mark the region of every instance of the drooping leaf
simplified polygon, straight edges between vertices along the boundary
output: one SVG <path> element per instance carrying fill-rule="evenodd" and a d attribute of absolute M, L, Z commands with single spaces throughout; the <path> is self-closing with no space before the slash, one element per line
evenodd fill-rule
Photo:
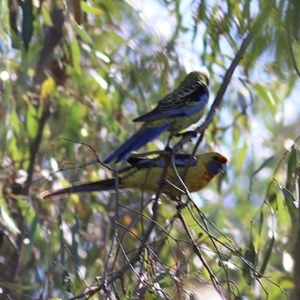
<path fill-rule="evenodd" d="M 253 269 L 255 269 L 257 257 L 255 248 L 251 240 L 243 256 L 243 269 L 242 267 L 243 273 L 243 277 L 248 285 L 252 285 L 251 284 L 254 278 L 253 277 Z"/>
<path fill-rule="evenodd" d="M 274 248 L 275 237 L 273 235 L 269 241 L 268 240 L 266 251 L 264 256 L 262 260 L 262 263 L 260 268 L 259 273 L 263 275 L 265 272 L 267 266 L 270 260 L 271 255 Z"/>

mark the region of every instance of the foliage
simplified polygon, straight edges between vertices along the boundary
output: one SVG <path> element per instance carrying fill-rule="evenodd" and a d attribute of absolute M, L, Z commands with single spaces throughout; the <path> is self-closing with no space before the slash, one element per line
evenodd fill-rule
<path fill-rule="evenodd" d="M 299 109 L 294 96 L 299 86 L 299 5 L 297 0 L 261 1 L 154 1 L 149 4 L 136 1 L 101 1 L 80 2 L 40 1 L 38 6 L 31 0 L 1 2 L 0 52 L 0 138 L 1 142 L 0 249 L 0 287 L 2 293 L 13 299 L 36 298 L 80 299 L 98 297 L 109 298 L 182 299 L 194 296 L 199 299 L 216 299 L 222 295 L 227 299 L 259 299 L 300 298 L 299 211 L 300 170 L 299 165 Z M 200 135 L 193 142 L 184 139 L 184 152 L 217 150 L 229 158 L 228 171 L 199 193 L 182 197 L 189 205 L 180 206 L 162 196 L 159 198 L 143 192 L 129 191 L 115 194 L 99 193 L 76 195 L 50 202 L 41 200 L 39 195 L 42 191 L 71 183 L 108 177 L 119 170 L 103 166 L 100 161 L 137 129 L 131 120 L 151 108 L 180 82 L 187 72 L 203 65 L 211 72 L 211 109 L 203 126 L 193 127 Z M 165 137 L 146 146 L 145 151 L 162 149 Z M 150 5 L 160 18 L 151 17 Z M 294 263 L 294 270 L 289 263 L 292 259 Z"/>

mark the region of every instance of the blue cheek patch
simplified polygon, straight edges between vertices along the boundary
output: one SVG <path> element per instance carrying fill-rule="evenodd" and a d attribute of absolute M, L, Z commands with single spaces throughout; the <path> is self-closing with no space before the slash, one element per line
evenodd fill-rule
<path fill-rule="evenodd" d="M 223 170 L 222 164 L 219 162 L 214 161 L 210 161 L 209 163 L 208 161 L 208 170 L 210 174 L 215 175 L 221 171 Z"/>

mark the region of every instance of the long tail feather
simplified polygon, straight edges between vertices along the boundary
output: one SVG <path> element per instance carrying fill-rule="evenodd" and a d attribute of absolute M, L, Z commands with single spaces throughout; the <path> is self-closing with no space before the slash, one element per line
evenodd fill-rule
<path fill-rule="evenodd" d="M 106 179 L 108 180 L 103 180 L 89 183 L 85 183 L 71 186 L 66 188 L 59 189 L 51 192 L 52 191 L 48 191 L 42 192 L 40 196 L 44 199 L 59 195 L 75 193 L 89 192 L 98 191 L 111 191 L 116 189 L 117 188 L 115 179 Z"/>
<path fill-rule="evenodd" d="M 143 127 L 138 131 L 130 138 L 116 150 L 111 154 L 104 160 L 104 163 L 108 163 L 114 160 L 117 162 L 122 161 L 120 160 L 125 160 L 127 157 L 131 152 L 140 148 L 146 144 L 150 141 L 155 139 L 157 137 L 163 132 L 167 130 L 172 124 L 173 123 L 166 123 L 168 124 L 164 124 L 159 127 Z"/>

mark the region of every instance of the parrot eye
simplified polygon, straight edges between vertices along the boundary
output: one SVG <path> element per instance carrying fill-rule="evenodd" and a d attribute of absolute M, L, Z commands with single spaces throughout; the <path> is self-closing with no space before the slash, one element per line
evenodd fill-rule
<path fill-rule="evenodd" d="M 227 163 L 227 158 L 226 158 L 222 156 L 220 156 L 214 155 L 212 158 L 212 160 L 216 162 Z"/>

